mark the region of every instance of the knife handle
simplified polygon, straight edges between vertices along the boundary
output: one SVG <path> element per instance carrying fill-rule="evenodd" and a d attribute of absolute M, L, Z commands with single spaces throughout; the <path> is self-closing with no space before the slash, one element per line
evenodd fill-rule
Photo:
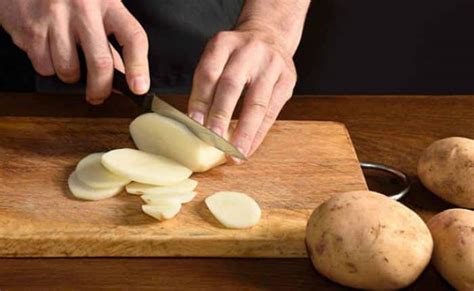
<path fill-rule="evenodd" d="M 126 75 L 116 69 L 114 69 L 113 82 L 113 89 L 118 91 L 124 95 L 128 96 L 129 97 L 137 104 L 141 106 L 147 94 L 141 95 L 137 95 L 133 93 L 130 89 L 126 80 Z"/>
<path fill-rule="evenodd" d="M 118 91 L 124 95 L 130 97 L 138 106 L 142 107 L 144 104 L 145 96 L 148 94 L 141 95 L 137 95 L 132 92 L 129 88 L 126 80 L 126 76 L 121 72 L 114 68 L 113 81 L 112 86 L 114 90 Z M 86 85 L 87 75 L 87 66 L 85 57 L 83 52 L 81 48 L 77 47 L 78 54 L 81 71 L 81 75 L 79 80 L 77 83 L 84 86 Z M 42 77 L 45 79 L 50 80 L 57 83 L 57 82 L 64 83 L 56 76 L 49 77 Z"/>
<path fill-rule="evenodd" d="M 130 97 L 134 103 L 141 107 L 144 105 L 145 95 L 136 95 L 130 90 L 126 80 L 126 75 L 114 68 L 112 86 L 113 89 L 121 93 L 126 96 Z M 86 80 L 87 70 L 87 65 L 85 57 L 82 49 L 78 46 L 78 52 L 79 60 L 81 68 L 81 72 L 84 74 L 81 76 L 81 83 L 85 84 Z"/>

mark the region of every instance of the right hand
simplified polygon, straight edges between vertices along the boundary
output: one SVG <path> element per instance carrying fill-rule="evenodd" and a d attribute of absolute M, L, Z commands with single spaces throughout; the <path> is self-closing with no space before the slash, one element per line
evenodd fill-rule
<path fill-rule="evenodd" d="M 148 61 L 148 41 L 145 31 L 139 23 L 119 0 L 0 0 L 0 24 L 11 36 L 15 44 L 27 53 L 35 69 L 40 75 L 47 76 L 56 75 L 63 81 L 67 83 L 73 83 L 78 81 L 80 77 L 80 67 L 76 48 L 77 44 L 81 46 L 85 56 L 88 72 L 87 77 L 86 100 L 92 104 L 101 104 L 111 93 L 114 67 L 125 72 L 130 89 L 137 94 L 143 94 L 148 91 L 150 84 Z M 123 61 L 120 55 L 110 44 L 106 37 L 112 33 L 123 48 Z"/>

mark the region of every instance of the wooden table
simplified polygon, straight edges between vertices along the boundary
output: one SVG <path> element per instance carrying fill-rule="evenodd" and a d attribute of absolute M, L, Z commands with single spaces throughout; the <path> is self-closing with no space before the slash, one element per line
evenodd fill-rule
<path fill-rule="evenodd" d="M 345 289 L 317 275 L 308 259 L 211 259 L 201 258 L 183 259 L 165 258 L 78 258 L 73 259 L 0 259 L 0 290 L 25 289 L 97 289 L 101 287 L 112 289 L 154 289 L 158 288 L 175 289 L 195 288 L 202 289 L 301 289 L 336 290 Z M 303 96 L 293 98 L 280 115 L 280 119 L 313 120 L 333 120 L 346 123 L 361 161 L 370 161 L 384 163 L 398 168 L 409 174 L 415 182 L 413 189 L 403 202 L 413 208 L 426 220 L 437 211 L 452 207 L 429 193 L 423 188 L 415 177 L 416 163 L 422 149 L 436 139 L 451 136 L 462 136 L 474 138 L 474 96 Z M 112 96 L 103 107 L 88 106 L 81 97 L 28 95 L 2 93 L 0 97 L 0 116 L 85 116 L 89 117 L 132 116 L 140 112 L 129 100 L 121 96 Z M 429 266 L 409 290 L 445 290 L 451 287 Z M 372 173 L 367 179 L 371 189 L 383 192 L 393 191 L 396 186 L 393 181 Z M 186 100 L 183 96 L 170 96 L 167 98 L 180 108 L 185 108 Z"/>

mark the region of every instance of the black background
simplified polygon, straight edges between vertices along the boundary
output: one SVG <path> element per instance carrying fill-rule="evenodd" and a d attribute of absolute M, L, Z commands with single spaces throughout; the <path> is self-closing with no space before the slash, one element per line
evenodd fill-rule
<path fill-rule="evenodd" d="M 312 2 L 300 47 L 295 56 L 299 79 L 295 92 L 299 94 L 431 94 L 474 93 L 474 0 L 411 0 L 394 1 L 358 0 L 320 0 Z M 154 81 L 157 86 L 175 88 L 177 92 L 187 91 L 191 82 L 191 75 L 205 42 L 215 31 L 230 29 L 238 13 L 238 1 L 182 1 L 176 1 L 187 4 L 186 8 L 179 13 L 173 13 L 178 8 L 168 5 L 160 10 L 161 16 L 142 6 L 130 7 L 133 13 L 138 15 L 151 40 L 150 57 Z M 34 91 L 34 73 L 25 54 L 15 47 L 6 33 L 2 31 L 0 35 L 0 91 Z M 173 14 L 183 25 L 173 26 Z M 159 26 L 151 21 L 155 18 L 160 18 Z M 187 33 L 186 22 L 192 30 L 194 34 Z M 168 4 L 174 1 L 163 1 Z"/>

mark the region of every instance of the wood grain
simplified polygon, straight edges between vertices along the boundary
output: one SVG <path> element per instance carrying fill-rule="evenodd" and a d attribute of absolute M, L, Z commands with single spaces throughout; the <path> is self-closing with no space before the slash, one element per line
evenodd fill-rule
<path fill-rule="evenodd" d="M 262 147 L 249 162 L 241 166 L 222 166 L 210 171 L 192 176 L 199 182 L 197 198 L 187 204 L 176 218 L 160 223 L 142 213 L 140 207 L 142 203 L 139 197 L 123 193 L 113 198 L 95 202 L 80 201 L 73 198 L 67 188 L 67 178 L 81 158 L 89 153 L 106 151 L 115 148 L 134 147 L 127 130 L 131 119 L 110 118 L 101 120 L 81 118 L 54 118 L 2 117 L 0 121 L 0 154 L 1 158 L 0 167 L 0 255 L 24 257 L 38 256 L 168 256 L 271 257 L 306 257 L 304 242 L 306 222 L 313 209 L 336 193 L 367 188 L 348 134 L 344 125 L 332 122 L 298 121 L 280 121 L 275 125 Z M 208 195 L 223 190 L 246 192 L 257 200 L 262 208 L 262 218 L 258 225 L 248 230 L 231 230 L 223 228 L 211 215 L 203 201 Z"/>
<path fill-rule="evenodd" d="M 0 259 L 0 287 L 6 291 L 17 290 L 194 290 L 351 290 L 336 284 L 318 274 L 313 268 L 310 261 L 306 259 L 259 259 L 177 258 L 63 258 L 29 259 L 20 258 L 12 259 Z M 447 282 L 442 279 L 430 265 L 413 285 L 409 286 L 406 290 L 425 291 L 438 291 L 451 290 Z"/>
<path fill-rule="evenodd" d="M 308 259 L 222 259 L 196 258 L 192 259 L 172 258 L 116 258 L 34 259 L 12 259 L 0 258 L 0 290 L 104 290 L 181 290 L 186 289 L 227 290 L 347 290 L 315 273 Z M 294 120 L 332 120 L 344 122 L 348 128 L 360 159 L 366 161 L 378 161 L 400 168 L 414 176 L 418 154 L 426 144 L 443 137 L 457 135 L 474 137 L 474 96 L 308 96 L 302 97 L 296 96 L 287 105 L 279 118 Z M 82 96 L 60 96 L 0 93 L 0 116 L 30 116 L 131 117 L 138 111 L 128 99 L 121 96 L 113 96 L 103 107 L 93 108 L 85 103 Z M 408 290 L 453 290 L 430 265 Z M 451 206 L 435 197 L 417 182 L 404 203 L 411 205 L 413 200 L 429 209 L 441 210 Z M 383 192 L 395 191 L 397 185 L 388 179 L 375 174 L 367 178 L 370 188 Z M 186 98 L 182 96 L 167 96 L 167 100 L 182 108 L 186 107 Z"/>

